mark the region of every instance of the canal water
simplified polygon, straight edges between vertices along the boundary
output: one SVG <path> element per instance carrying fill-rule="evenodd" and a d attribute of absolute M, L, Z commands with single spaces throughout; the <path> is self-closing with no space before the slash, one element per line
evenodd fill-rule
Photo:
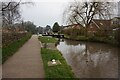
<path fill-rule="evenodd" d="M 58 50 L 62 53 L 67 62 L 71 67 L 74 73 L 77 78 L 118 78 L 118 51 L 119 53 L 118 48 L 114 47 L 113 46 L 101 43 L 87 42 L 88 43 L 79 41 L 66 40 L 62 40 L 64 41 L 60 41 L 57 46 Z"/>

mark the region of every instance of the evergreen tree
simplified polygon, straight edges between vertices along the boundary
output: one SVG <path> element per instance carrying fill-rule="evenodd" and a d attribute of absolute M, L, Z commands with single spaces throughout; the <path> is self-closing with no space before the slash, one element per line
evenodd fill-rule
<path fill-rule="evenodd" d="M 60 31 L 60 27 L 58 23 L 59 22 L 55 22 L 53 26 L 53 30 L 52 28 L 53 32 L 55 32 L 55 33 L 59 31 Z"/>

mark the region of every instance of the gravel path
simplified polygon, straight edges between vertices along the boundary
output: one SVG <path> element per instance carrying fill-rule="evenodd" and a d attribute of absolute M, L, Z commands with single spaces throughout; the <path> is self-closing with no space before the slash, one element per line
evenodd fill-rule
<path fill-rule="evenodd" d="M 5 78 L 44 78 L 44 71 L 43 64 L 40 52 L 40 48 L 41 46 L 38 40 L 38 39 L 37 35 L 34 35 L 30 38 L 32 39 L 27 40 L 29 41 L 25 43 L 18 51 L 3 64 L 2 69 L 3 70 L 2 77 Z"/>

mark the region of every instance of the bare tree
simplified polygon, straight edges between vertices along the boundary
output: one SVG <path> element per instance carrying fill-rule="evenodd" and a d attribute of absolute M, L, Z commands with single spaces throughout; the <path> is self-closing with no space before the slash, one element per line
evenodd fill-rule
<path fill-rule="evenodd" d="M 72 3 L 71 3 L 68 8 L 65 12 L 65 14 L 64 14 L 67 20 L 68 24 L 79 24 L 86 28 L 86 37 L 87 35 L 87 26 L 88 28 L 91 22 L 92 22 L 94 18 L 106 19 L 110 19 L 112 15 L 111 12 L 114 7 L 113 8 L 113 3 L 109 2 L 82 2 L 76 1 Z"/>
<path fill-rule="evenodd" d="M 3 26 L 7 25 L 12 26 L 13 25 L 15 21 L 17 21 L 21 20 L 20 7 L 21 4 L 28 4 L 32 3 L 33 4 L 32 2 L 23 2 L 20 0 L 18 1 L 20 2 L 16 2 L 12 0 L 8 2 L 2 2 L 2 7 L 0 11 L 2 11 L 3 23 L 2 27 Z"/>
<path fill-rule="evenodd" d="M 9 2 L 2 2 L 2 10 L 1 8 L 3 20 L 3 25 L 1 26 L 7 25 L 12 26 L 12 25 L 15 21 L 20 19 L 21 15 L 20 14 L 20 8 L 19 10 L 20 6 L 19 7 L 21 0 L 18 2 L 11 1 Z"/>

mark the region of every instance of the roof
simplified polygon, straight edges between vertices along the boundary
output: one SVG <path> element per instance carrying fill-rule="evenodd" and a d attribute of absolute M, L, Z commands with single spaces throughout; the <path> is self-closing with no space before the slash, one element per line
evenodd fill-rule
<path fill-rule="evenodd" d="M 95 25 L 97 26 L 95 27 L 107 29 L 108 28 L 111 26 L 111 20 L 105 20 L 93 19 L 94 26 Z"/>
<path fill-rule="evenodd" d="M 73 24 L 71 25 L 65 26 L 64 29 L 71 29 L 69 28 L 79 29 L 84 26 L 80 25 L 82 24 Z"/>
<path fill-rule="evenodd" d="M 69 25 L 69 27 L 77 29 L 79 29 L 83 26 L 80 24 L 72 24 L 74 25 Z"/>

